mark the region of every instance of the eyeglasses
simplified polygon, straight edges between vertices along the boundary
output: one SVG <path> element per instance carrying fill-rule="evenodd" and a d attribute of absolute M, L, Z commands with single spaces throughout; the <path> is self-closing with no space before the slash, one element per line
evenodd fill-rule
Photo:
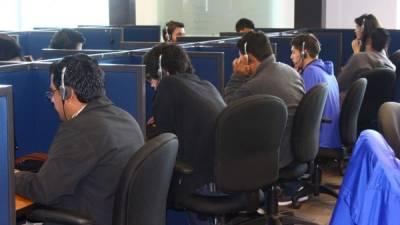
<path fill-rule="evenodd" d="M 54 90 L 50 89 L 50 90 L 45 92 L 45 96 L 50 100 L 51 100 L 57 90 L 56 89 Z"/>

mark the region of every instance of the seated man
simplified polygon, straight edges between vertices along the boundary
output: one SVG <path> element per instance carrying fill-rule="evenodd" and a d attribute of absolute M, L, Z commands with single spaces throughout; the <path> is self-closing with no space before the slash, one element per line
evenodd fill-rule
<path fill-rule="evenodd" d="M 214 133 L 216 118 L 225 106 L 225 104 L 220 94 L 214 86 L 209 82 L 201 79 L 193 73 L 193 69 L 189 58 L 182 48 L 172 44 L 163 43 L 156 46 L 145 55 L 144 59 L 144 63 L 146 67 L 146 72 L 152 80 L 159 80 L 160 82 L 156 84 L 157 88 L 153 103 L 153 110 L 156 127 L 159 133 L 168 132 L 176 134 L 179 141 L 178 160 L 191 165 L 194 169 L 194 174 L 185 179 L 179 188 L 181 194 L 194 192 L 198 188 L 212 181 L 213 173 Z"/>
<path fill-rule="evenodd" d="M 162 31 L 162 36 L 164 41 L 167 42 L 177 42 L 177 37 L 184 36 L 185 36 L 185 33 L 184 24 L 180 22 L 174 21 L 169 21 L 165 26 L 165 27 Z"/>
<path fill-rule="evenodd" d="M 49 48 L 58 49 L 67 49 L 78 50 L 82 50 L 83 45 L 86 41 L 83 35 L 79 32 L 72 29 L 66 28 L 64 28 L 54 34 L 52 38 L 50 43 Z"/>
<path fill-rule="evenodd" d="M 0 34 L 0 61 L 23 61 L 22 52 L 21 48 L 14 38 L 6 34 Z"/>
<path fill-rule="evenodd" d="M 254 23 L 250 20 L 246 18 L 242 18 L 238 20 L 235 26 L 236 32 L 239 33 L 247 33 L 251 31 L 254 31 L 255 29 Z"/>
<path fill-rule="evenodd" d="M 328 95 L 323 113 L 323 117 L 331 120 L 331 123 L 322 123 L 320 131 L 320 148 L 341 148 L 341 143 L 339 129 L 340 103 L 339 90 L 337 81 L 333 71 L 333 63 L 330 61 L 323 61 L 317 58 L 321 50 L 321 46 L 317 38 L 312 34 L 300 34 L 293 39 L 291 45 L 292 45 L 291 52 L 291 59 L 296 69 L 299 71 L 303 78 L 306 92 L 316 85 L 323 83 L 328 83 Z"/>
<path fill-rule="evenodd" d="M 345 96 L 352 83 L 357 80 L 362 73 L 376 68 L 387 68 L 395 71 L 396 67 L 390 60 L 387 56 L 385 49 L 388 47 L 390 39 L 390 35 L 384 28 L 378 28 L 374 31 L 373 31 L 367 39 L 366 45 L 365 52 L 361 52 L 357 54 L 352 55 L 347 63 L 342 70 L 338 77 L 338 82 L 340 90 L 341 99 L 344 99 Z"/>
<path fill-rule="evenodd" d="M 233 69 L 234 73 L 225 88 L 225 101 L 229 104 L 238 99 L 248 96 L 260 94 L 267 94 L 279 97 L 285 102 L 288 108 L 288 120 L 286 129 L 280 147 L 280 160 L 279 164 L 280 168 L 287 166 L 293 159 L 290 141 L 293 118 L 297 107 L 304 94 L 304 89 L 303 82 L 300 76 L 294 69 L 287 65 L 282 63 L 276 62 L 268 37 L 262 32 L 249 32 L 242 36 L 242 38 L 238 41 L 237 46 L 240 52 L 240 57 L 233 61 Z"/>
<path fill-rule="evenodd" d="M 135 119 L 128 113 L 117 107 L 105 96 L 104 81 L 104 73 L 95 61 L 86 55 L 80 54 L 72 56 L 68 56 L 58 62 L 53 63 L 50 69 L 51 76 L 50 81 L 50 94 L 51 100 L 62 122 L 50 147 L 47 161 L 42 166 L 38 173 L 24 172 L 18 172 L 15 176 L 17 194 L 30 199 L 34 202 L 82 215 L 92 220 L 98 225 L 110 225 L 112 221 L 112 216 L 115 192 L 122 172 L 126 164 L 133 154 L 144 144 L 143 135 Z"/>

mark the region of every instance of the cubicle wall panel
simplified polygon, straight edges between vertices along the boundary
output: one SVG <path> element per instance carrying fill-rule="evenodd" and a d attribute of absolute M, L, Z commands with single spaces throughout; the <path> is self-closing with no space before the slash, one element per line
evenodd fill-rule
<path fill-rule="evenodd" d="M 84 46 L 82 46 L 86 49 L 119 49 L 119 44 L 122 40 L 122 28 L 77 28 L 78 31 L 82 33 L 85 37 L 86 38 L 86 42 Z"/>
<path fill-rule="evenodd" d="M 161 35 L 160 26 L 134 26 L 130 27 L 123 27 L 123 35 L 124 41 L 135 41 L 154 42 L 159 42 L 160 40 Z"/>
<path fill-rule="evenodd" d="M 0 155 L 0 186 L 1 184 L 0 193 L 0 214 L 1 224 L 6 224 L 11 225 L 15 224 L 15 205 L 14 168 L 14 153 L 12 117 L 12 106 L 11 87 L 0 86 Z"/>
<path fill-rule="evenodd" d="M 14 112 L 14 121 L 15 133 L 16 145 L 18 145 L 19 151 L 16 152 L 17 157 L 22 154 L 26 151 L 35 148 L 35 139 L 33 136 L 34 132 L 33 126 L 34 122 L 32 118 L 34 114 L 34 93 L 33 95 L 34 80 L 30 73 L 28 67 L 24 67 L 19 71 L 14 71 L 0 72 L 0 84 L 7 84 L 13 86 Z"/>

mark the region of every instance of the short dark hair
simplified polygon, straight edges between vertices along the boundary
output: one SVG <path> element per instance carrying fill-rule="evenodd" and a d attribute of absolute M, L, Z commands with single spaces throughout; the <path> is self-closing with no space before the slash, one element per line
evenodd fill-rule
<path fill-rule="evenodd" d="M 162 69 L 172 75 L 183 73 L 194 73 L 193 68 L 190 60 L 186 52 L 181 47 L 174 44 L 165 43 L 161 43 L 152 48 L 149 52 L 145 54 L 144 59 L 144 63 L 146 67 L 146 73 L 147 79 L 160 79 L 160 78 L 157 72 L 159 68 L 159 56 L 162 55 L 161 63 Z"/>
<path fill-rule="evenodd" d="M 262 61 L 266 58 L 272 55 L 273 53 L 270 41 L 266 34 L 262 32 L 256 32 L 252 31 L 243 35 L 239 40 L 236 45 L 239 50 L 243 55 L 244 53 L 244 44 L 247 43 L 246 48 L 247 53 L 251 53 L 258 61 Z"/>
<path fill-rule="evenodd" d="M 14 38 L 6 34 L 0 34 L 0 61 L 8 61 L 13 59 L 18 58 L 21 60 L 22 60 L 22 52 L 21 48 Z"/>
<path fill-rule="evenodd" d="M 58 90 L 61 85 L 61 76 L 63 68 L 66 68 L 64 79 L 64 84 L 65 86 L 73 89 L 79 101 L 87 103 L 97 98 L 105 95 L 104 77 L 104 73 L 97 63 L 97 61 L 84 54 L 74 54 L 76 55 L 66 56 L 62 60 L 53 63 L 50 67 L 50 73 L 53 74 L 53 78 L 52 82 Z"/>
<path fill-rule="evenodd" d="M 255 28 L 254 23 L 250 20 L 246 18 L 242 18 L 238 20 L 235 26 L 236 32 L 239 32 L 244 29 L 247 28 L 254 30 Z"/>
<path fill-rule="evenodd" d="M 176 21 L 172 21 L 172 20 L 165 24 L 167 25 L 162 29 L 162 36 L 164 41 L 169 41 L 166 34 L 167 34 L 168 31 L 169 39 L 173 38 L 172 37 L 172 35 L 176 28 L 184 28 L 184 23 L 183 23 Z"/>
<path fill-rule="evenodd" d="M 49 47 L 55 49 L 75 49 L 77 45 L 77 44 L 82 43 L 84 44 L 86 40 L 83 35 L 79 32 L 75 30 L 66 28 L 64 28 L 54 34 L 50 42 L 50 43 Z"/>
<path fill-rule="evenodd" d="M 377 51 L 381 51 L 386 48 L 387 48 L 390 42 L 390 36 L 389 32 L 386 29 L 382 28 L 376 28 L 369 36 L 369 37 L 371 40 L 371 44 L 373 49 Z"/>
<path fill-rule="evenodd" d="M 321 50 L 321 46 L 319 41 L 316 36 L 311 33 L 303 33 L 298 35 L 292 40 L 291 44 L 294 48 L 300 50 L 298 51 L 302 51 L 303 45 L 303 41 L 304 43 L 304 50 L 307 50 L 307 52 L 310 56 L 314 58 L 315 57 L 319 54 Z"/>
<path fill-rule="evenodd" d="M 376 17 L 372 14 L 364 14 L 360 16 L 356 18 L 355 18 L 354 22 L 359 26 L 363 28 L 362 31 L 361 42 L 362 44 L 360 50 L 363 51 L 365 50 L 365 47 L 367 39 L 372 32 L 376 29 L 381 27 L 381 25 Z"/>

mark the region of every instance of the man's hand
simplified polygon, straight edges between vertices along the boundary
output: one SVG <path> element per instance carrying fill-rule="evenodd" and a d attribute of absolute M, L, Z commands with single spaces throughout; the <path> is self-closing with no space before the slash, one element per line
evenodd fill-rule
<path fill-rule="evenodd" d="M 233 70 L 234 74 L 238 74 L 244 76 L 250 76 L 251 74 L 251 69 L 249 65 L 248 64 L 248 60 L 247 56 L 243 55 L 239 56 L 241 57 L 235 59 L 232 64 L 233 66 Z"/>

